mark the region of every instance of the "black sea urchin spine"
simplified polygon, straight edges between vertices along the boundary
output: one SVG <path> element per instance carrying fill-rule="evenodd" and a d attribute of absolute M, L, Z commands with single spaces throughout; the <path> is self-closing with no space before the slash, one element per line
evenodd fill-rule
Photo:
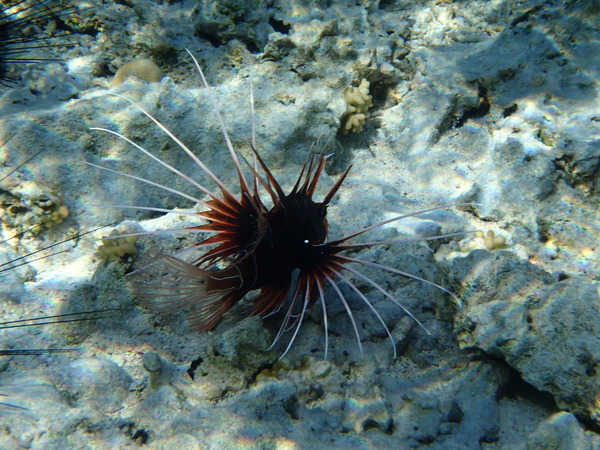
<path fill-rule="evenodd" d="M 15 84 L 16 76 L 12 73 L 15 65 L 52 60 L 57 59 L 32 53 L 37 50 L 54 46 L 53 40 L 62 35 L 46 36 L 42 30 L 45 24 L 52 20 L 57 20 L 74 12 L 74 8 L 70 5 L 59 0 L 1 0 L 0 5 L 0 85 L 9 87 Z"/>

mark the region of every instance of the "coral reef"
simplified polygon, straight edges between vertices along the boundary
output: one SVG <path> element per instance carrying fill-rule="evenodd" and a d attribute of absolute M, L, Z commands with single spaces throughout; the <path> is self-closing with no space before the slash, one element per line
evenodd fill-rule
<path fill-rule="evenodd" d="M 157 233 L 196 225 L 197 202 L 135 180 L 84 165 L 88 161 L 182 191 L 191 185 L 159 164 L 139 157 L 139 150 L 89 131 L 89 126 L 115 129 L 200 183 L 211 183 L 190 166 L 190 159 L 130 103 L 109 93 L 113 73 L 134 55 L 150 55 L 166 73 L 161 83 L 130 83 L 128 95 L 177 135 L 220 179 L 231 181 L 232 167 L 206 89 L 200 89 L 185 47 L 198 56 L 236 147 L 250 160 L 253 122 L 258 152 L 286 187 L 294 184 L 312 141 L 331 158 L 321 181 L 326 191 L 350 161 L 354 164 L 337 200 L 328 209 L 332 239 L 394 216 L 453 202 L 471 202 L 470 206 L 411 217 L 368 238 L 382 241 L 491 229 L 495 234 L 453 236 L 438 242 L 389 244 L 376 249 L 355 249 L 354 257 L 413 273 L 447 288 L 463 301 L 461 309 L 440 289 L 371 267 L 366 274 L 415 314 L 427 331 L 418 326 L 387 298 L 364 282 L 357 287 L 379 312 L 393 336 L 398 357 L 394 360 L 385 329 L 360 298 L 350 300 L 364 352 L 361 358 L 346 312 L 334 290 L 326 291 L 330 360 L 322 361 L 324 342 L 323 312 L 318 304 L 306 315 L 292 352 L 278 363 L 285 346 L 266 351 L 278 330 L 278 316 L 241 320 L 249 304 L 241 304 L 212 332 L 197 334 L 189 331 L 183 310 L 156 316 L 138 309 L 127 281 L 128 264 L 106 264 L 95 256 L 96 243 L 82 236 L 69 251 L 5 273 L 0 294 L 5 320 L 111 307 L 121 311 L 97 323 L 88 321 L 31 329 L 1 330 L 0 345 L 70 348 L 68 353 L 6 360 L 0 371 L 0 394 L 30 410 L 6 412 L 0 405 L 0 448 L 158 447 L 271 448 L 600 448 L 599 378 L 599 221 L 598 76 L 600 32 L 590 2 L 423 1 L 166 1 L 106 2 L 90 0 L 70 40 L 77 45 L 60 48 L 60 60 L 20 68 L 18 86 L 0 93 L 0 128 L 5 139 L 17 132 L 0 150 L 0 165 L 11 167 L 25 149 L 45 148 L 43 159 L 32 161 L 17 181 L 2 184 L 3 239 L 50 218 L 63 205 L 68 205 L 69 221 L 82 230 L 134 222 L 143 233 L 137 249 L 170 254 L 200 242 L 197 234 Z M 345 121 L 349 105 L 344 92 L 363 101 L 353 111 L 375 102 L 377 119 Z M 55 243 L 64 226 L 46 230 L 33 240 Z M 23 252 L 6 244 L 0 247 L 1 260 L 18 258 Z M 89 205 L 147 205 L 153 210 L 135 211 Z M 254 95 L 254 123 L 249 106 L 250 85 Z M 349 288 L 341 282 L 339 290 L 350 299 Z M 361 93 L 358 80 L 371 82 Z M 366 123 L 367 133 L 353 134 Z"/>

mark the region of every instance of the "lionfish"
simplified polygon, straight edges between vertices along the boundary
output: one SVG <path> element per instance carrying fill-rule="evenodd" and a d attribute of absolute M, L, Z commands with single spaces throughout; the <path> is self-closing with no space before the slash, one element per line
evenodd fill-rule
<path fill-rule="evenodd" d="M 351 167 L 346 168 L 326 195 L 319 202 L 313 198 L 328 157 L 316 153 L 313 145 L 292 189 L 286 193 L 256 149 L 254 119 L 254 103 L 252 89 L 250 95 L 252 126 L 252 162 L 245 159 L 234 147 L 210 87 L 196 58 L 188 51 L 206 89 L 237 174 L 240 192 L 239 198 L 197 156 L 164 125 L 134 101 L 119 94 L 115 94 L 133 105 L 153 122 L 194 161 L 196 165 L 216 186 L 216 191 L 209 189 L 122 134 L 109 129 L 96 127 L 90 129 L 111 134 L 126 142 L 199 190 L 206 197 L 193 196 L 147 179 L 90 163 L 94 167 L 138 181 L 202 205 L 205 209 L 201 212 L 184 212 L 152 207 L 116 205 L 115 207 L 186 215 L 206 221 L 196 226 L 162 231 L 207 233 L 211 235 L 191 248 L 207 248 L 202 255 L 189 262 L 175 255 L 160 255 L 134 273 L 132 284 L 137 296 L 143 305 L 157 312 L 173 312 L 185 310 L 191 329 L 201 332 L 213 329 L 230 309 L 252 291 L 259 291 L 252 301 L 250 315 L 270 316 L 286 305 L 279 330 L 270 348 L 276 344 L 284 333 L 294 330 L 282 357 L 289 351 L 300 329 L 307 312 L 319 301 L 322 308 L 325 339 L 325 359 L 328 351 L 328 324 L 326 287 L 330 286 L 348 314 L 362 355 L 362 347 L 357 325 L 348 301 L 338 285 L 338 280 L 347 285 L 370 309 L 382 325 L 396 353 L 394 338 L 378 311 L 344 272 L 370 285 L 398 306 L 427 332 L 422 323 L 389 292 L 354 266 L 369 266 L 414 279 L 432 285 L 450 295 L 459 304 L 457 296 L 440 285 L 392 267 L 344 255 L 344 251 L 393 243 L 400 240 L 351 243 L 352 239 L 386 224 L 454 205 L 445 205 L 393 217 L 336 240 L 328 240 L 327 208 L 349 174 Z M 270 197 L 273 206 L 267 207 L 260 193 L 261 189 Z M 450 237 L 461 233 L 445 235 L 407 240 L 426 240 Z"/>

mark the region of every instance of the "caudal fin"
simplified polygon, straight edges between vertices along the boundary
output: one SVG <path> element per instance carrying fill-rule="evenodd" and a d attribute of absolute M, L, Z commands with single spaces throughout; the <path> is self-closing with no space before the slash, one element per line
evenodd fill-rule
<path fill-rule="evenodd" d="M 162 255 L 135 273 L 133 283 L 134 292 L 142 305 L 156 312 L 167 313 L 185 310 L 190 327 L 194 330 L 201 332 L 210 330 L 215 327 L 222 317 L 239 299 L 235 293 L 239 284 L 235 278 L 229 278 L 227 283 L 218 277 L 218 272 L 211 272 L 197 267 L 176 257 L 167 255 Z"/>

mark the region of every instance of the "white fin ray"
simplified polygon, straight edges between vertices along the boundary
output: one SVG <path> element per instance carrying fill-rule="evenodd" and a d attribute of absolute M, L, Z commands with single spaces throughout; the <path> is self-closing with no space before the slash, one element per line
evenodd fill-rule
<path fill-rule="evenodd" d="M 211 89 L 197 60 L 191 52 L 187 48 L 186 50 L 194 62 L 196 68 L 201 77 L 203 84 L 207 90 L 209 100 L 214 110 L 221 128 L 222 133 L 231 156 L 239 176 L 242 191 L 250 192 L 249 186 L 244 176 L 238 157 L 237 153 L 232 143 L 223 119 Z"/>
<path fill-rule="evenodd" d="M 322 286 L 320 281 L 317 281 L 316 284 L 319 291 L 319 297 L 323 312 L 323 323 L 324 327 L 325 341 L 324 360 L 327 360 L 328 350 L 328 321 L 326 305 L 323 286 Z"/>
<path fill-rule="evenodd" d="M 358 290 L 358 288 L 345 277 L 339 273 L 336 275 L 355 292 L 371 310 L 379 320 L 388 336 L 392 344 L 394 359 L 398 358 L 397 357 L 396 348 L 396 343 L 389 329 L 381 316 L 374 306 L 366 297 L 363 293 Z"/>
<path fill-rule="evenodd" d="M 294 332 L 290 340 L 286 349 L 280 357 L 279 359 L 282 359 L 288 353 L 294 342 L 303 321 L 304 315 L 307 309 L 309 298 L 309 288 L 308 283 L 306 283 L 304 299 L 300 316 L 297 320 L 297 324 L 295 328 Z"/>
<path fill-rule="evenodd" d="M 356 337 L 361 357 L 363 356 L 363 350 L 359 332 L 353 315 L 351 310 L 343 294 L 335 282 L 331 278 L 327 276 L 326 278 L 327 280 L 336 292 L 342 303 L 350 319 L 355 332 Z"/>
<path fill-rule="evenodd" d="M 343 242 L 350 239 L 387 224 L 405 219 L 405 218 L 417 216 L 421 215 L 426 213 L 444 209 L 455 206 L 470 206 L 474 203 L 460 203 L 451 203 L 438 206 L 417 211 L 393 217 L 380 222 L 365 228 L 362 230 L 335 241 L 336 242 Z"/>
<path fill-rule="evenodd" d="M 92 163 L 88 162 L 84 162 L 84 164 L 109 172 L 125 177 L 133 179 L 150 185 L 154 186 L 192 201 L 198 204 L 204 204 L 203 201 L 195 197 L 189 195 L 177 190 L 146 179 L 144 178 L 122 172 L 117 170 L 111 169 Z"/>
<path fill-rule="evenodd" d="M 96 127 L 91 127 L 90 130 L 95 130 L 105 132 L 114 135 L 130 144 L 157 162 L 172 172 L 176 174 L 188 182 L 193 185 L 205 194 L 213 198 L 217 198 L 216 195 L 202 185 L 197 182 L 190 177 L 180 171 L 162 160 L 154 155 L 150 152 L 120 133 L 108 129 Z"/>
<path fill-rule="evenodd" d="M 233 197 L 235 196 L 231 192 L 209 168 L 177 137 L 164 125 L 155 118 L 140 105 L 134 101 L 120 94 L 114 93 L 111 94 L 127 101 L 138 109 L 151 120 L 172 140 L 198 165 L 204 173 L 212 179 L 223 192 Z"/>

